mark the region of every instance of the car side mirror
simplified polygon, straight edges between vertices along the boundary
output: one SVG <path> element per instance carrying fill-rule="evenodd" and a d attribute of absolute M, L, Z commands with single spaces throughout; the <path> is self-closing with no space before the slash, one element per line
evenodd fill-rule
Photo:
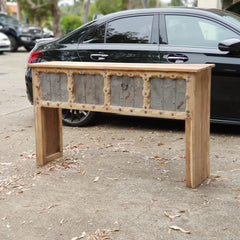
<path fill-rule="evenodd" d="M 218 46 L 219 50 L 223 51 L 227 51 L 231 53 L 233 53 L 240 52 L 240 39 L 236 39 L 234 38 L 232 39 L 228 39 L 224 40 L 218 44 Z"/>

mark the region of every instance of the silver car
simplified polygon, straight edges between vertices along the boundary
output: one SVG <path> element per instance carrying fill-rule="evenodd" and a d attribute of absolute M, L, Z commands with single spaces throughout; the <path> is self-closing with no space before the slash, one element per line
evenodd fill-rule
<path fill-rule="evenodd" d="M 9 51 L 10 51 L 10 41 L 6 34 L 0 32 L 0 55 L 2 52 Z"/>

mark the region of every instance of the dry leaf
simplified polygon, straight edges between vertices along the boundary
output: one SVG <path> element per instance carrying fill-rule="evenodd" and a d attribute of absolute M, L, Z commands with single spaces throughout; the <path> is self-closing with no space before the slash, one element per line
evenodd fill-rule
<path fill-rule="evenodd" d="M 167 164 L 165 163 L 161 163 L 157 164 L 157 166 L 162 166 Z"/>
<path fill-rule="evenodd" d="M 187 231 L 181 228 L 182 227 L 174 226 L 170 226 L 169 228 L 173 230 L 175 230 L 180 231 L 184 233 L 189 234 L 192 232 L 188 231 Z"/>

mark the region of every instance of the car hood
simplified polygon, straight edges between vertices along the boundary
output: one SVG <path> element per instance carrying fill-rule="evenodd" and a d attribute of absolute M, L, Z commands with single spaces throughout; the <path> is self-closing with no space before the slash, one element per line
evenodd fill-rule
<path fill-rule="evenodd" d="M 35 30 L 39 30 L 37 31 L 42 30 L 42 28 L 38 26 L 34 25 L 26 24 L 20 24 L 19 27 L 21 29 L 24 31 Z"/>
<path fill-rule="evenodd" d="M 225 10 L 227 10 L 235 13 L 240 14 L 240 2 L 236 2 L 238 3 L 233 4 L 229 7 Z"/>

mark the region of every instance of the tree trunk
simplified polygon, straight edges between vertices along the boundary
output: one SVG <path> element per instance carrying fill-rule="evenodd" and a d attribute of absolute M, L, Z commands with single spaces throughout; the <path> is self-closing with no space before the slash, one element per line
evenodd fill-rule
<path fill-rule="evenodd" d="M 20 22 L 22 22 L 21 8 L 21 4 L 20 1 L 17 1 L 17 17 Z"/>
<path fill-rule="evenodd" d="M 0 12 L 3 12 L 7 13 L 7 7 L 6 0 L 0 0 Z"/>
<path fill-rule="evenodd" d="M 52 15 L 53 19 L 53 26 L 54 36 L 56 37 L 60 37 L 61 35 L 60 19 L 60 14 L 59 9 L 57 3 L 59 2 L 56 0 L 51 6 Z"/>
<path fill-rule="evenodd" d="M 156 0 L 156 8 L 159 8 L 160 6 L 160 0 Z"/>
<path fill-rule="evenodd" d="M 88 13 L 90 4 L 90 0 L 84 0 L 83 13 L 83 22 L 84 24 L 88 22 Z"/>
<path fill-rule="evenodd" d="M 142 0 L 142 4 L 143 8 L 148 8 L 149 6 L 149 0 Z"/>
<path fill-rule="evenodd" d="M 134 0 L 129 0 L 128 3 L 128 9 L 133 9 L 133 6 Z"/>

